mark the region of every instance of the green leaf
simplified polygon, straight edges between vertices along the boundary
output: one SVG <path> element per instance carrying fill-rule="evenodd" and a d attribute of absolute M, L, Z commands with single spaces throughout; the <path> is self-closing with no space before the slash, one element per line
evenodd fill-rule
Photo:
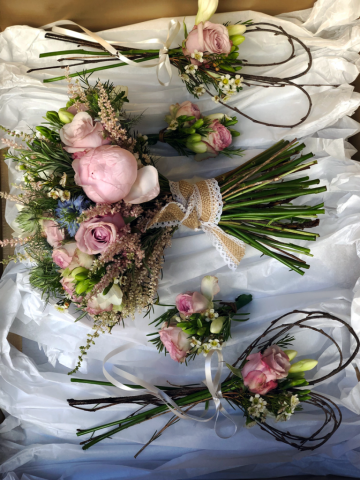
<path fill-rule="evenodd" d="M 236 368 L 229 364 L 227 362 L 226 365 L 231 371 L 234 375 L 242 379 L 243 378 L 241 374 L 241 370 Z"/>
<path fill-rule="evenodd" d="M 243 295 L 239 295 L 235 300 L 236 305 L 237 309 L 238 310 L 246 305 L 252 301 L 252 295 L 250 294 L 241 294 Z"/>
<path fill-rule="evenodd" d="M 104 289 L 103 294 L 104 295 L 105 295 L 109 292 L 113 285 L 113 282 L 112 282 Z"/>
<path fill-rule="evenodd" d="M 197 326 L 200 328 L 203 326 L 202 323 L 201 319 L 199 317 L 197 320 Z"/>
<path fill-rule="evenodd" d="M 184 38 L 186 39 L 188 35 L 187 29 L 185 21 L 185 16 L 183 21 L 184 33 Z"/>

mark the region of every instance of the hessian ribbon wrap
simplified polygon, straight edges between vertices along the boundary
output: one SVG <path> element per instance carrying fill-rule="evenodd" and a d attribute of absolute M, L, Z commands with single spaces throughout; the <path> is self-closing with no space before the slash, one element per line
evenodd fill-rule
<path fill-rule="evenodd" d="M 50 28 L 54 33 L 58 33 L 80 39 L 96 42 L 111 54 L 126 64 L 140 68 L 148 68 L 157 67 L 157 76 L 159 83 L 163 86 L 169 86 L 172 77 L 172 73 L 169 55 L 168 52 L 180 29 L 180 23 L 173 19 L 169 22 L 168 29 L 167 38 L 165 42 L 158 38 L 154 38 L 137 42 L 107 41 L 84 27 L 70 20 L 64 20 L 56 21 L 40 27 L 45 30 Z M 114 47 L 115 44 L 126 46 L 140 44 L 158 44 L 163 46 L 159 51 L 159 60 L 150 60 L 151 63 L 141 64 L 129 59 Z M 73 25 L 78 27 L 83 30 L 85 34 L 60 27 L 64 25 Z M 164 83 L 160 80 L 159 76 L 161 69 L 165 69 L 169 79 L 168 81 Z"/>
<path fill-rule="evenodd" d="M 223 356 L 220 350 L 216 349 L 209 352 L 205 360 L 205 379 L 203 382 L 207 387 L 212 397 L 215 407 L 215 412 L 210 418 L 204 418 L 188 414 L 181 409 L 165 392 L 148 382 L 115 366 L 113 367 L 113 371 L 118 375 L 135 384 L 143 387 L 146 393 L 152 394 L 165 404 L 173 414 L 182 419 L 187 420 L 191 420 L 199 422 L 207 422 L 211 420 L 215 417 L 215 421 L 214 430 L 219 437 L 224 439 L 232 437 L 237 432 L 237 425 L 226 410 L 225 405 L 221 390 L 221 376 L 223 368 Z M 120 353 L 137 346 L 132 342 L 111 351 L 103 360 L 103 375 L 116 387 L 125 391 L 139 392 L 139 390 L 125 385 L 112 376 L 106 369 L 105 365 L 111 358 Z M 219 432 L 218 420 L 220 413 L 232 423 L 232 433 L 225 435 Z M 212 377 L 211 368 L 211 357 L 217 352 L 218 360 L 218 367 L 214 378 Z"/>
<path fill-rule="evenodd" d="M 235 270 L 243 257 L 245 253 L 245 243 L 238 239 L 224 232 L 218 225 L 221 218 L 223 204 L 220 189 L 217 181 L 214 179 L 202 180 L 194 184 L 183 180 L 176 182 L 170 181 L 170 188 L 174 201 L 167 204 L 157 213 L 146 228 L 151 228 L 183 225 L 193 230 L 202 230 L 209 236 L 213 244 L 219 252 L 226 262 L 230 269 Z"/>

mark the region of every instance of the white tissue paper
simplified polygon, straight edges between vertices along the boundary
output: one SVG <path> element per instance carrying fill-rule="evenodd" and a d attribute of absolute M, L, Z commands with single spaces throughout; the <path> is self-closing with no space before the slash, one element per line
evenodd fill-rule
<path fill-rule="evenodd" d="M 41 478 L 45 480 L 112 479 L 205 479 L 276 478 L 287 475 L 330 474 L 360 477 L 360 389 L 354 366 L 360 367 L 358 359 L 343 372 L 315 388 L 340 405 L 343 415 L 342 425 L 330 441 L 316 451 L 302 453 L 277 441 L 258 428 L 246 429 L 241 412 L 231 413 L 240 427 L 235 436 L 225 441 L 217 437 L 212 424 L 181 421 L 167 430 L 135 460 L 134 455 L 167 420 L 166 415 L 124 431 L 83 453 L 75 430 L 120 419 L 136 410 L 133 406 L 119 405 L 93 414 L 68 407 L 67 398 L 94 398 L 122 394 L 117 388 L 71 383 L 67 372 L 75 366 L 79 350 L 92 326 L 87 318 L 75 323 L 73 312 L 59 313 L 29 287 L 27 265 L 9 264 L 0 283 L 0 406 L 6 413 L 6 420 L 0 427 L 0 472 L 6 480 Z M 310 245 L 313 257 L 305 257 L 311 267 L 302 278 L 274 260 L 249 247 L 236 272 L 230 271 L 204 234 L 181 228 L 174 237 L 172 247 L 166 251 L 163 277 L 158 288 L 162 303 L 172 303 L 179 292 L 199 289 L 201 277 L 208 274 L 218 276 L 222 299 L 231 300 L 239 293 L 252 293 L 255 300 L 246 308 L 251 320 L 233 327 L 233 336 L 224 352 L 225 360 L 232 363 L 248 344 L 275 318 L 294 309 L 319 309 L 330 312 L 347 321 L 360 335 L 360 264 L 358 243 L 360 236 L 360 164 L 350 159 L 355 150 L 346 140 L 360 130 L 359 124 L 349 117 L 360 104 L 360 96 L 351 85 L 359 73 L 360 27 L 358 2 L 354 0 L 318 0 L 314 8 L 273 17 L 252 11 L 218 14 L 212 18 L 214 22 L 254 20 L 276 23 L 311 47 L 314 61 L 310 73 L 295 81 L 300 84 L 322 84 L 322 87 L 306 87 L 312 99 L 313 109 L 307 121 L 293 129 L 271 128 L 252 123 L 239 115 L 237 146 L 248 149 L 243 159 L 220 157 L 197 164 L 192 158 L 180 157 L 165 144 L 152 150 L 163 157 L 159 163 L 160 172 L 173 180 L 196 177 L 211 178 L 245 161 L 278 140 L 298 138 L 306 143 L 306 152 L 313 151 L 319 163 L 309 172 L 311 178 L 319 178 L 329 191 L 321 195 L 303 197 L 300 202 L 315 204 L 325 201 L 326 212 L 316 230 L 321 237 Z M 53 59 L 38 59 L 40 52 L 65 49 L 69 45 L 45 39 L 43 30 L 14 25 L 0 34 L 0 123 L 8 128 L 25 131 L 40 124 L 46 110 L 57 110 L 67 102 L 66 82 L 43 84 L 42 80 L 63 71 L 25 73 L 30 68 L 55 64 Z M 145 335 L 154 331 L 147 318 L 137 314 L 135 321 L 125 320 L 125 327 L 115 327 L 111 334 L 102 335 L 90 350 L 77 377 L 103 380 L 101 359 L 112 349 L 129 342 L 139 345 L 114 360 L 126 370 L 155 384 L 200 382 L 204 377 L 204 357 L 199 357 L 187 367 L 157 353 Z M 123 67 L 104 71 L 93 77 L 128 86 L 130 103 L 126 109 L 133 114 L 144 113 L 138 129 L 144 134 L 158 132 L 164 125 L 164 117 L 171 103 L 193 100 L 173 69 L 172 84 L 165 89 L 158 84 L 154 70 Z M 294 88 L 266 89 L 252 86 L 233 98 L 232 104 L 258 119 L 274 122 L 296 122 L 306 111 L 305 99 Z M 244 45 L 244 57 L 258 63 L 285 58 L 291 50 L 286 40 L 266 34 L 249 35 Z M 331 344 L 320 337 L 298 332 L 294 348 L 307 357 L 316 356 L 320 361 L 314 376 L 320 376 L 337 365 L 338 358 Z M 100 33 L 105 39 L 135 41 L 155 37 L 165 38 L 169 19 L 161 19 Z M 37 366 L 31 357 L 10 346 L 6 339 L 9 330 L 38 343 L 47 355 L 48 362 Z M 322 420 L 313 411 L 296 414 L 288 423 L 277 426 L 305 435 L 319 427 Z M 302 71 L 307 66 L 307 56 L 299 49 L 297 57 L 285 65 L 255 69 L 259 73 L 282 77 Z M 347 358 L 351 347 L 347 329 L 319 322 L 320 326 L 335 337 Z M 204 96 L 197 102 L 204 114 L 219 111 L 219 106 Z M 7 204 L 6 215 L 8 223 L 14 226 L 17 213 L 15 205 Z M 10 164 L 10 182 L 20 181 L 22 175 Z M 165 307 L 156 307 L 153 315 L 159 315 Z M 185 19 L 191 29 L 194 17 Z"/>

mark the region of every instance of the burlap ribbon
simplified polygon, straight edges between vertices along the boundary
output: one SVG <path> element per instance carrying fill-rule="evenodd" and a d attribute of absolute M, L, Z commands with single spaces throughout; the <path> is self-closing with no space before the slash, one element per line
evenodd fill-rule
<path fill-rule="evenodd" d="M 147 226 L 150 228 L 183 225 L 193 230 L 203 230 L 211 239 L 213 244 L 227 263 L 230 269 L 235 270 L 243 257 L 245 253 L 245 244 L 240 240 L 224 232 L 218 225 L 221 218 L 223 204 L 219 185 L 215 179 L 202 180 L 194 184 L 189 183 L 183 180 L 176 182 L 169 182 L 172 195 L 174 201 L 169 203 L 160 211 L 155 216 Z"/>

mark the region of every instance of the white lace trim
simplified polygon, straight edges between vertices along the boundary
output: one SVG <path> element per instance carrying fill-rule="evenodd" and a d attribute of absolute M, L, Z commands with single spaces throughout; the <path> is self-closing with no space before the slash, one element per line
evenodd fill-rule
<path fill-rule="evenodd" d="M 235 272 L 239 263 L 237 259 L 234 258 L 226 247 L 217 237 L 214 233 L 216 229 L 220 229 L 222 234 L 230 238 L 233 242 L 238 244 L 241 247 L 245 248 L 246 244 L 242 241 L 234 237 L 227 234 L 217 226 L 212 228 L 206 227 L 203 228 L 203 231 L 209 236 L 213 246 L 214 246 L 230 269 Z"/>

